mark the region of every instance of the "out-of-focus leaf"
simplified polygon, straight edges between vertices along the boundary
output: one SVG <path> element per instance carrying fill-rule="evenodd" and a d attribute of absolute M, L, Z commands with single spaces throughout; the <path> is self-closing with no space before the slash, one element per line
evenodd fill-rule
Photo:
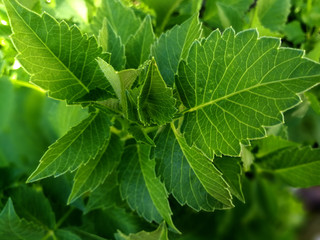
<path fill-rule="evenodd" d="M 259 165 L 262 169 L 269 170 L 273 174 L 281 179 L 288 184 L 294 187 L 309 187 L 313 186 L 320 185 L 320 149 L 312 149 L 309 147 L 305 147 L 301 148 L 287 148 L 281 151 L 276 152 L 270 155 L 266 156 L 259 161 Z"/>

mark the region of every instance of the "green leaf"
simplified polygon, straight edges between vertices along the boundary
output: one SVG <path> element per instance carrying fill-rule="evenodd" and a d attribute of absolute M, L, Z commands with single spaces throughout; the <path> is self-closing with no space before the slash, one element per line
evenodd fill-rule
<path fill-rule="evenodd" d="M 148 0 L 141 0 L 145 3 L 155 11 L 156 15 L 157 26 L 159 26 L 159 30 L 163 31 L 164 30 L 167 23 L 170 18 L 171 15 L 174 11 L 179 5 L 182 1 L 183 0 L 164 0 L 160 1 Z"/>
<path fill-rule="evenodd" d="M 315 94 L 311 92 L 306 92 L 305 95 L 307 98 L 309 102 L 312 109 L 320 116 L 320 102 L 316 94 Z"/>
<path fill-rule="evenodd" d="M 189 145 L 193 144 L 212 159 L 214 154 L 219 155 L 240 156 L 240 143 L 247 145 L 250 139 L 265 137 L 265 126 L 271 126 L 283 122 L 282 112 L 298 104 L 301 100 L 297 94 L 307 90 L 320 82 L 320 65 L 307 59 L 303 58 L 303 51 L 287 48 L 280 48 L 280 39 L 263 37 L 259 39 L 255 30 L 249 30 L 241 32 L 236 35 L 231 27 L 221 35 L 217 29 L 208 38 L 201 42 L 195 42 L 191 48 L 187 61 L 182 61 L 179 66 L 179 74 L 176 83 L 180 98 L 186 108 L 183 122 L 182 131 Z"/>
<path fill-rule="evenodd" d="M 276 152 L 263 158 L 259 162 L 259 166 L 264 170 L 266 170 L 278 177 L 288 184 L 294 187 L 304 188 L 319 185 L 320 183 L 319 175 L 320 173 L 320 149 L 312 149 L 309 147 L 305 147 L 301 148 L 288 148 L 278 152 Z"/>
<path fill-rule="evenodd" d="M 291 8 L 290 0 L 258 0 L 256 9 L 258 12 L 258 16 L 262 25 L 274 31 L 277 31 L 282 30 L 287 20 L 288 16 L 290 12 L 290 6 Z"/>
<path fill-rule="evenodd" d="M 156 124 L 161 125 L 171 121 L 176 111 L 175 104 L 175 100 L 173 97 L 173 93 L 172 89 L 167 87 L 166 84 L 162 78 L 157 66 L 155 60 L 153 59 L 149 66 L 144 83 L 138 96 L 138 100 L 137 104 L 139 117 L 141 122 L 146 125 Z"/>
<path fill-rule="evenodd" d="M 30 240 L 41 239 L 46 235 L 46 231 L 42 228 L 32 223 L 18 217 L 14 209 L 13 204 L 10 198 L 0 214 L 0 236 L 4 237 L 3 240 Z"/>
<path fill-rule="evenodd" d="M 190 47 L 194 40 L 200 38 L 202 30 L 197 14 L 186 21 L 180 26 L 175 26 L 170 30 L 160 36 L 160 37 L 152 46 L 151 52 L 155 59 L 159 68 L 161 74 L 166 83 L 170 86 L 172 86 L 174 82 L 175 75 L 177 71 L 179 62 L 187 57 Z"/>
<path fill-rule="evenodd" d="M 156 145 L 155 154 L 158 164 L 158 170 L 164 181 L 168 189 L 178 201 L 181 204 L 187 204 L 196 210 L 201 210 L 212 211 L 216 209 L 228 208 L 232 207 L 231 196 L 228 185 L 223 178 L 221 174 L 209 159 L 204 156 L 196 149 L 187 145 L 183 137 L 178 134 L 172 125 L 172 130 L 168 124 L 157 137 L 155 141 Z"/>
<path fill-rule="evenodd" d="M 49 91 L 49 96 L 62 100 L 66 100 L 70 103 L 79 100 L 87 95 L 93 98 L 92 91 L 102 91 L 104 97 L 110 96 L 111 87 L 105 79 L 103 73 L 100 71 L 97 62 L 93 60 L 98 57 L 108 60 L 109 55 L 101 53 L 101 49 L 98 46 L 95 38 L 82 35 L 80 31 L 76 26 L 70 27 L 64 22 L 58 23 L 56 20 L 46 13 L 39 15 L 24 8 L 14 0 L 4 0 L 12 29 L 14 33 L 11 37 L 14 44 L 19 53 L 17 58 L 21 64 L 31 75 L 31 81 L 44 89 Z"/>
<path fill-rule="evenodd" d="M 110 127 L 109 117 L 103 112 L 102 112 L 97 109 L 90 114 L 89 117 L 84 120 L 76 126 L 71 129 L 62 137 L 49 147 L 48 151 L 43 156 L 38 167 L 31 175 L 28 179 L 28 183 L 45 178 L 53 175 L 58 176 L 67 172 L 68 171 L 73 171 L 79 168 L 82 164 L 86 164 L 92 158 L 96 157 L 101 149 L 109 139 L 110 130 L 109 125 Z"/>
<path fill-rule="evenodd" d="M 301 24 L 299 21 L 295 20 L 287 24 L 284 28 L 285 35 L 286 35 L 288 40 L 294 44 L 298 44 L 302 43 L 305 39 L 305 34 L 302 29 Z"/>
<path fill-rule="evenodd" d="M 137 68 L 143 63 L 147 60 L 149 59 L 150 55 L 151 46 L 153 43 L 155 39 L 155 37 L 152 26 L 151 17 L 148 15 L 142 22 L 140 27 L 134 35 L 130 37 L 126 45 L 127 68 Z"/>
<path fill-rule="evenodd" d="M 165 223 L 162 223 L 155 231 L 151 232 L 142 231 L 134 234 L 130 234 L 127 236 L 121 232 L 119 230 L 118 233 L 115 235 L 116 239 L 117 240 L 168 240 L 168 232 Z"/>
<path fill-rule="evenodd" d="M 120 37 L 123 44 L 126 44 L 131 35 L 134 35 L 139 28 L 141 23 L 141 21 L 135 14 L 133 10 L 125 6 L 118 0 L 102 0 L 101 6 L 98 8 L 96 17 L 94 19 L 92 25 L 93 29 L 96 33 L 102 28 L 104 18 L 106 18 L 108 23 L 109 23 L 116 34 Z"/>
<path fill-rule="evenodd" d="M 78 169 L 76 174 L 74 178 L 74 182 L 72 190 L 67 203 L 71 203 L 83 194 L 89 191 L 91 192 L 93 191 L 106 180 L 106 179 L 114 170 L 118 165 L 120 161 L 123 150 L 123 143 L 118 136 L 112 134 L 110 140 L 105 142 L 105 147 L 103 146 L 98 154 L 94 157 L 90 159 L 88 163 L 83 165 Z"/>
<path fill-rule="evenodd" d="M 155 146 L 155 144 L 151 138 L 150 138 L 146 132 L 141 126 L 137 125 L 130 125 L 128 129 L 128 131 L 135 139 L 138 143 L 143 143 L 148 144 L 152 146 Z"/>
<path fill-rule="evenodd" d="M 124 68 L 126 60 L 125 53 L 125 48 L 122 42 L 120 37 L 116 34 L 111 25 L 105 18 L 101 29 L 99 32 L 99 43 L 102 47 L 104 52 L 108 52 L 111 53 L 110 59 L 110 63 L 116 70 L 120 70 Z"/>
<path fill-rule="evenodd" d="M 135 210 L 148 221 L 154 221 L 159 223 L 163 219 L 174 229 L 178 231 L 173 224 L 171 217 L 172 213 L 168 201 L 168 194 L 165 187 L 156 175 L 155 170 L 155 161 L 150 159 L 149 158 L 151 148 L 149 145 L 140 144 L 136 145 L 131 145 L 126 148 L 122 158 L 122 169 L 120 179 L 120 190 L 122 198 L 127 200 L 130 207 Z"/>
<path fill-rule="evenodd" d="M 244 15 L 248 10 L 250 6 L 254 1 L 252 0 L 231 0 L 227 1 L 217 0 L 211 0 L 206 2 L 205 8 L 203 16 L 203 20 L 208 23 L 211 27 L 216 28 L 226 28 L 232 26 L 239 30 L 241 29 L 244 22 Z"/>
<path fill-rule="evenodd" d="M 115 206 L 117 204 L 121 203 L 121 199 L 119 190 L 118 181 L 118 174 L 115 172 L 111 173 L 106 179 L 104 183 L 99 186 L 90 194 L 88 202 L 85 209 L 85 214 L 89 213 L 91 211 L 98 209 L 108 209 Z"/>
<path fill-rule="evenodd" d="M 18 0 L 18 2 L 27 8 L 38 13 L 41 13 L 41 7 L 40 0 Z"/>
<path fill-rule="evenodd" d="M 241 201 L 245 203 L 245 201 L 242 190 L 241 176 L 242 174 L 240 162 L 240 158 L 235 158 L 229 157 L 223 156 L 225 157 L 219 158 L 219 157 L 214 159 L 214 165 L 222 172 L 222 176 L 227 183 L 230 187 L 230 192 Z"/>
<path fill-rule="evenodd" d="M 80 237 L 73 233 L 69 231 L 65 230 L 58 229 L 60 230 L 57 230 L 55 234 L 58 239 L 61 240 L 83 240 Z"/>
<path fill-rule="evenodd" d="M 293 147 L 297 147 L 301 144 L 289 141 L 277 136 L 272 136 L 272 135 L 267 137 L 253 142 L 254 147 L 255 146 L 258 146 L 258 152 L 254 155 L 258 158 L 261 158 L 270 154 L 276 152 L 285 148 Z"/>
<path fill-rule="evenodd" d="M 24 219 L 39 225 L 40 226 L 44 226 L 48 228 L 53 229 L 56 223 L 55 216 L 50 204 L 49 200 L 45 197 L 43 193 L 37 189 L 31 188 L 26 185 L 22 185 L 22 186 L 15 188 L 9 190 L 9 194 L 13 201 L 15 205 L 15 209 L 19 216 Z"/>

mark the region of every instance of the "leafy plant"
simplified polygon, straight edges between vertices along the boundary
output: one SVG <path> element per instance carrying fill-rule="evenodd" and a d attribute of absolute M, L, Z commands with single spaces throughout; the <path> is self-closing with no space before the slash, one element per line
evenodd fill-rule
<path fill-rule="evenodd" d="M 180 215 L 207 219 L 224 216 L 214 236 L 218 239 L 230 239 L 228 228 L 236 224 L 234 215 L 242 216 L 242 223 L 254 224 L 253 218 L 260 221 L 266 216 L 292 230 L 298 225 L 276 216 L 275 205 L 283 207 L 282 201 L 268 195 L 277 194 L 286 198 L 289 194 L 282 186 L 305 187 L 320 185 L 320 151 L 305 145 L 319 143 L 319 134 L 307 143 L 292 141 L 290 124 L 285 125 L 284 120 L 293 111 L 307 113 L 310 105 L 317 113 L 319 104 L 316 91 L 303 94 L 320 83 L 320 64 L 305 57 L 304 51 L 281 46 L 280 38 L 259 36 L 258 30 L 264 35 L 281 36 L 285 33 L 290 42 L 293 30 L 300 22 L 285 24 L 290 11 L 290 1 L 272 1 L 260 0 L 253 6 L 253 1 L 207 2 L 189 0 L 163 1 L 140 1 L 102 0 L 99 6 L 95 0 L 78 1 L 86 9 L 85 14 L 70 1 L 31 1 L 3 0 L 1 16 L 6 24 L 1 26 L 3 46 L 10 46 L 2 51 L 2 77 L 0 81 L 1 113 L 0 128 L 5 134 L 0 139 L 1 144 L 0 155 L 0 199 L 2 203 L 0 218 L 0 239 L 169 239 L 207 239 L 214 235 L 206 235 L 201 228 L 190 231 L 189 224 L 179 219 Z M 266 239 L 292 239 L 293 230 L 287 234 L 277 233 L 271 225 L 265 233 Z M 286 208 L 287 216 L 302 211 L 299 203 L 291 197 Z M 19 125 L 18 118 L 24 119 L 33 129 L 10 129 L 10 122 Z M 58 10 L 71 5 L 64 21 Z M 313 27 L 318 23 L 311 18 L 303 18 Z M 212 213 L 210 212 L 235 208 L 231 211 Z M 12 157 L 7 154 L 15 149 L 19 149 Z M 20 113 L 21 108 L 29 111 L 25 116 Z M 31 145 L 23 142 L 26 137 L 31 139 Z M 248 214 L 242 202 L 248 201 Z M 206 8 L 199 17 L 198 12 L 202 6 Z M 303 41 L 292 41 L 295 46 Z M 40 164 L 34 166 L 41 155 Z M 221 27 L 223 31 L 209 28 Z M 227 221 L 227 213 L 233 220 Z M 248 238 L 256 239 L 254 234 Z"/>

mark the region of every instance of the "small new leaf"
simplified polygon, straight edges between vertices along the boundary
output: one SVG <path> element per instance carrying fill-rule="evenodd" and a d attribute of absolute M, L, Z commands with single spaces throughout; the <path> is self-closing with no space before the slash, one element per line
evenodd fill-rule
<path fill-rule="evenodd" d="M 171 121 L 176 111 L 175 104 L 175 100 L 173 97 L 173 93 L 172 89 L 167 87 L 160 73 L 156 64 L 155 60 L 153 59 L 148 68 L 145 80 L 140 92 L 138 96 L 138 100 L 137 104 L 138 108 L 138 112 L 140 120 L 143 124 L 148 125 L 154 124 L 161 125 Z"/>

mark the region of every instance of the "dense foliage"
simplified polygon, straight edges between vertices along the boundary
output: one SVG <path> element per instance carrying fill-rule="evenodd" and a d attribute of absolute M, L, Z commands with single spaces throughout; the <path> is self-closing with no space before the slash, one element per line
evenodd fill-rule
<path fill-rule="evenodd" d="M 160 0 L 99 0 L 2 0 L 0 7 L 1 76 L 0 81 L 0 225 L 0 240 L 23 240 L 152 239 L 295 239 L 305 217 L 302 204 L 295 196 L 296 189 L 320 185 L 320 92 L 317 86 L 320 82 L 320 1 L 286 0 Z"/>

